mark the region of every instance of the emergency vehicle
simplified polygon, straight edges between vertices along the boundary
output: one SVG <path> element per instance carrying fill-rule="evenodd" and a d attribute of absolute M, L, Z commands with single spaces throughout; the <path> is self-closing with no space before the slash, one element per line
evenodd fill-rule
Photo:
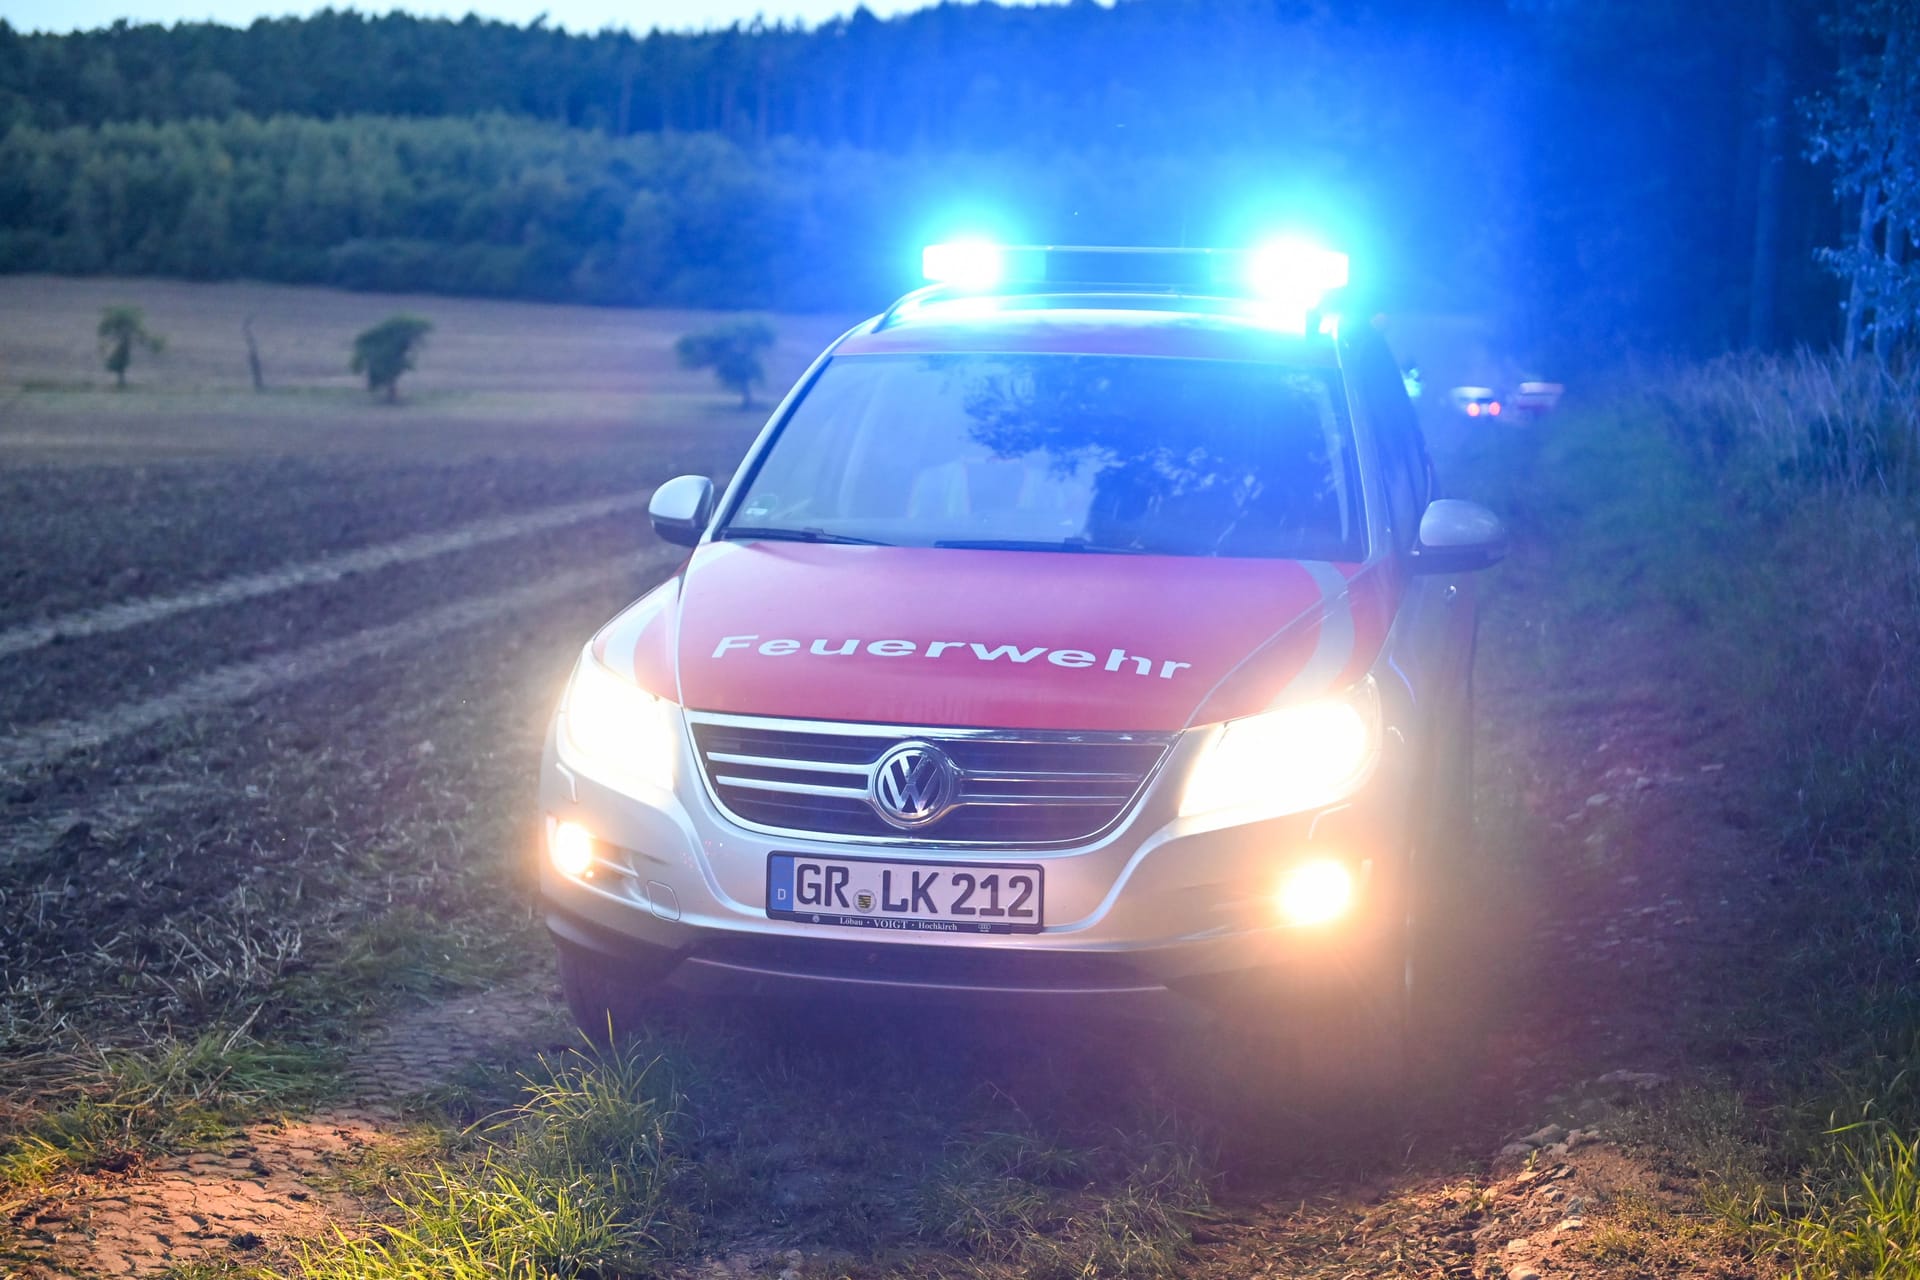
<path fill-rule="evenodd" d="M 607 624 L 582 651 L 544 749 L 542 891 L 569 1008 L 588 1033 L 635 1026 L 666 986 L 727 996 L 794 993 L 1252 1008 L 1271 1027 L 1312 1026 L 1316 1040 L 1375 1055 L 1390 1046 L 1408 1004 L 1414 925 L 1470 806 L 1473 574 L 1504 555 L 1503 525 L 1481 506 L 1442 496 L 1396 361 L 1371 325 L 1344 323 L 1327 297 L 1347 279 L 1344 256 L 1287 241 L 1254 251 L 939 245 L 925 251 L 928 284 L 834 341 L 780 404 L 723 493 L 697 475 L 660 485 L 649 508 L 658 536 L 693 549 L 683 568 Z M 1354 1034 L 1304 1020 L 1310 993 Z"/>

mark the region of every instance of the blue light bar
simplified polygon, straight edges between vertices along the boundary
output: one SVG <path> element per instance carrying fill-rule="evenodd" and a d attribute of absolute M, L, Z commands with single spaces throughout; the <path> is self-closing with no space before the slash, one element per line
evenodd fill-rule
<path fill-rule="evenodd" d="M 1276 240 L 1253 250 L 999 245 L 982 239 L 928 245 L 923 252 L 923 272 L 929 281 L 979 293 L 1010 286 L 1064 285 L 1167 290 L 1255 298 L 1305 313 L 1322 303 L 1327 294 L 1348 282 L 1348 257 L 1300 238 Z"/>

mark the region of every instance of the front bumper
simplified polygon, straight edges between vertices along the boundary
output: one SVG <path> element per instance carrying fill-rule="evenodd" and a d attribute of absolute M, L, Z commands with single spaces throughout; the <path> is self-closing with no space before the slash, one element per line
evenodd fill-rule
<path fill-rule="evenodd" d="M 798 987 L 920 997 L 943 994 L 1047 997 L 1123 1005 L 1162 1003 L 1167 996 L 1203 996 L 1277 977 L 1349 969 L 1359 956 L 1375 955 L 1397 919 L 1405 807 L 1390 801 L 1406 792 L 1403 764 L 1390 752 L 1361 793 L 1330 809 L 1241 824 L 1177 816 L 1177 794 L 1201 742 L 1182 739 L 1125 821 L 1096 840 L 1071 848 L 915 848 L 908 840 L 883 851 L 890 858 L 1043 865 L 1048 919 L 1039 934 L 963 935 L 865 929 L 770 919 L 765 912 L 766 862 L 772 852 L 846 856 L 879 853 L 823 839 L 748 831 L 721 814 L 706 789 L 691 750 L 682 750 L 675 789 L 611 789 L 562 760 L 551 732 L 543 761 L 542 806 L 547 822 L 577 821 L 595 835 L 595 863 L 583 879 L 562 875 L 541 852 L 540 883 L 547 923 L 556 937 L 687 989 L 770 994 Z M 1272 900 L 1281 872 L 1308 852 L 1338 856 L 1355 868 L 1362 889 L 1355 911 L 1337 924 L 1302 930 L 1281 925 Z"/>

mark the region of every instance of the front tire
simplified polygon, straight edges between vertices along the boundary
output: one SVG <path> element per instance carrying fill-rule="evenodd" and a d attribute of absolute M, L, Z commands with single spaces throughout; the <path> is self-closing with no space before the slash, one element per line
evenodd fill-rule
<path fill-rule="evenodd" d="M 1398 936 L 1354 941 L 1338 954 L 1314 954 L 1311 943 L 1304 944 L 1302 957 L 1259 976 L 1251 975 L 1213 990 L 1211 996 L 1225 1079 L 1262 1096 L 1277 1088 L 1289 1104 L 1313 1111 L 1358 1109 L 1377 1118 L 1394 1114 L 1407 1086 L 1409 1010 L 1407 951 Z"/>
<path fill-rule="evenodd" d="M 658 990 L 662 968 L 644 961 L 626 961 L 556 938 L 558 973 L 563 996 L 573 1020 L 582 1033 L 597 1045 L 618 1044 L 632 1039 L 642 1032 L 661 1001 Z"/>
<path fill-rule="evenodd" d="M 1337 973 L 1327 974 L 1298 990 L 1288 1003 L 1292 1021 L 1288 1036 L 1287 1064 L 1309 1097 L 1386 1104 L 1405 1093 L 1409 1070 L 1409 1038 L 1411 1003 L 1411 968 L 1404 939 L 1396 938 L 1353 958 Z"/>

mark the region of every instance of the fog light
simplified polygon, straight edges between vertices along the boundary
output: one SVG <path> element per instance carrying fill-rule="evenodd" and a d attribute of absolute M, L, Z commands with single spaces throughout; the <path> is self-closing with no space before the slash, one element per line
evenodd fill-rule
<path fill-rule="evenodd" d="M 1286 872 L 1276 896 L 1276 903 L 1284 922 L 1296 927 L 1309 927 L 1330 923 L 1348 912 L 1354 900 L 1354 879 L 1352 871 L 1344 862 L 1330 858 L 1312 858 L 1296 864 Z"/>
<path fill-rule="evenodd" d="M 568 877 L 577 879 L 584 878 L 590 870 L 593 862 L 593 837 L 585 827 L 575 822 L 563 821 L 552 827 L 549 842 L 550 857 L 557 870 Z"/>

